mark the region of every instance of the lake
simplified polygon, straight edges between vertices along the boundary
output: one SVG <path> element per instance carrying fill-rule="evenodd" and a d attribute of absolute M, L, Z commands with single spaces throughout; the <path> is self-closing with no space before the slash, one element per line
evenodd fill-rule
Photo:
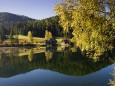
<path fill-rule="evenodd" d="M 102 55 L 99 57 L 94 57 L 92 56 L 86 57 L 86 54 L 84 55 L 79 48 L 46 48 L 42 47 L 42 48 L 3 48 L 0 49 L 0 86 L 114 86 L 115 80 L 115 57 L 114 52 L 109 52 L 111 51 L 106 52 Z"/>

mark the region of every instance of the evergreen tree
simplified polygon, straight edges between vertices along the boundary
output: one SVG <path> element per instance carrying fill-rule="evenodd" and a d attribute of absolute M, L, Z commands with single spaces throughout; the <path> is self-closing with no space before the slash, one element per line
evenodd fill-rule
<path fill-rule="evenodd" d="M 45 32 L 45 40 L 48 40 L 49 38 L 49 34 L 47 29 Z"/>
<path fill-rule="evenodd" d="M 11 27 L 9 38 L 10 45 L 11 44 L 13 44 L 13 39 L 14 39 L 13 35 L 13 31 Z"/>
<path fill-rule="evenodd" d="M 14 23 L 9 26 L 13 26 L 13 30 L 14 34 L 27 35 L 28 33 L 28 31 L 32 31 L 33 36 L 40 37 L 44 37 L 45 31 L 46 30 L 50 31 L 51 32 L 53 36 L 57 37 L 61 37 L 62 35 L 63 30 L 61 26 L 59 24 L 59 17 L 57 16 L 49 18 L 46 19 L 33 21 L 29 22 L 26 22 Z M 9 32 L 8 34 L 10 34 Z"/>
<path fill-rule="evenodd" d="M 4 40 L 5 36 L 5 32 L 6 28 L 2 25 L 0 25 L 0 42 L 2 42 Z"/>
<path fill-rule="evenodd" d="M 0 34 L 0 43 L 2 43 L 2 36 Z"/>

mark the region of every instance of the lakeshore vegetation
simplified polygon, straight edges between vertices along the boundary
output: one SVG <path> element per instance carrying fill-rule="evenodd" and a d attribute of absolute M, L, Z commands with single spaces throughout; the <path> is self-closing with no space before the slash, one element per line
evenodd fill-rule
<path fill-rule="evenodd" d="M 89 4 L 89 0 L 64 0 L 60 3 L 57 3 L 57 4 L 54 9 L 54 12 L 58 15 L 53 17 L 41 20 L 30 20 L 29 18 L 29 21 L 13 22 L 9 24 L 6 25 L 6 23 L 0 24 L 0 44 L 5 46 L 6 45 L 13 44 L 17 45 L 24 44 L 29 44 L 44 45 L 46 42 L 46 40 L 51 40 L 49 39 L 55 38 L 57 41 L 57 43 L 61 43 L 62 40 L 71 40 L 69 41 L 73 42 L 74 46 L 78 47 L 84 52 L 91 52 L 95 53 L 94 56 L 97 53 L 101 52 L 100 55 L 104 52 L 109 50 L 113 50 L 115 45 L 115 1 L 113 0 L 91 0 Z"/>

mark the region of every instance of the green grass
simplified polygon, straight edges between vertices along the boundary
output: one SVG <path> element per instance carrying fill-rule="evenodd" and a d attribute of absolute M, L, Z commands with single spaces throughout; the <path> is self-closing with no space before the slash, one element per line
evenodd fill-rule
<path fill-rule="evenodd" d="M 18 39 L 28 39 L 28 37 L 23 35 L 18 35 Z"/>
<path fill-rule="evenodd" d="M 22 35 L 18 35 L 18 39 L 26 39 L 27 41 L 28 37 L 23 35 Z M 46 40 L 44 38 L 34 37 L 32 38 L 35 40 Z M 56 39 L 59 44 L 63 39 L 64 38 L 57 37 Z M 16 36 L 13 37 L 16 38 Z"/>
<path fill-rule="evenodd" d="M 45 39 L 44 38 L 34 37 L 33 38 L 33 43 L 31 44 L 35 44 L 37 46 L 41 46 L 45 45 Z M 28 42 L 28 36 L 20 35 L 18 35 L 19 43 L 20 44 L 27 44 Z M 64 39 L 60 37 L 57 37 L 56 40 L 57 40 L 57 44 L 60 45 L 62 40 Z M 8 39 L 4 41 L 3 44 L 9 44 L 10 42 L 9 41 L 11 40 Z M 16 35 L 14 35 L 14 38 L 16 38 Z"/>
<path fill-rule="evenodd" d="M 34 37 L 33 38 L 34 43 L 44 43 L 44 38 Z M 24 40 L 28 41 L 28 37 L 23 35 L 18 35 L 18 39 L 23 41 Z M 13 37 L 16 38 L 16 36 Z"/>

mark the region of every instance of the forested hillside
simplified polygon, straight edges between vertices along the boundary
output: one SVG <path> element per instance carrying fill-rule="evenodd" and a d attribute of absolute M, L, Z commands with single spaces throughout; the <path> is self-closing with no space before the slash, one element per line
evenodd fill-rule
<path fill-rule="evenodd" d="M 25 16 L 19 15 L 14 14 L 5 12 L 0 12 L 0 24 L 6 25 L 6 26 L 12 23 L 21 22 L 29 21 L 33 21 L 36 20 Z"/>
<path fill-rule="evenodd" d="M 45 31 L 46 30 L 50 31 L 54 37 L 61 36 L 63 35 L 63 30 L 59 24 L 59 18 L 56 16 L 53 17 L 41 20 L 31 21 L 27 22 L 17 23 L 11 25 L 9 33 L 11 31 L 13 31 L 14 35 L 15 34 L 27 35 L 28 31 L 31 31 L 33 35 L 33 36 L 40 37 L 44 37 Z"/>
<path fill-rule="evenodd" d="M 5 34 L 5 35 L 10 33 L 9 30 L 10 32 L 11 25 L 15 24 L 16 23 L 20 23 L 21 21 L 21 23 L 30 21 L 34 21 L 36 20 L 25 16 L 19 15 L 14 14 L 6 12 L 0 12 L 0 34 Z"/>
<path fill-rule="evenodd" d="M 17 34 L 23 35 L 27 35 L 28 31 L 31 31 L 33 35 L 33 36 L 40 37 L 44 37 L 45 33 L 45 30 L 47 30 L 51 32 L 54 37 L 59 37 L 64 36 L 64 33 L 62 28 L 59 23 L 59 17 L 57 16 L 52 17 L 45 19 L 41 20 L 37 20 L 33 19 L 23 16 L 13 14 L 9 13 L 5 13 L 7 12 L 3 13 L 0 13 L 0 34 L 8 35 L 12 32 L 14 35 Z M 69 37 L 73 36 L 71 35 L 72 31 L 70 30 L 68 33 L 68 37 Z"/>

